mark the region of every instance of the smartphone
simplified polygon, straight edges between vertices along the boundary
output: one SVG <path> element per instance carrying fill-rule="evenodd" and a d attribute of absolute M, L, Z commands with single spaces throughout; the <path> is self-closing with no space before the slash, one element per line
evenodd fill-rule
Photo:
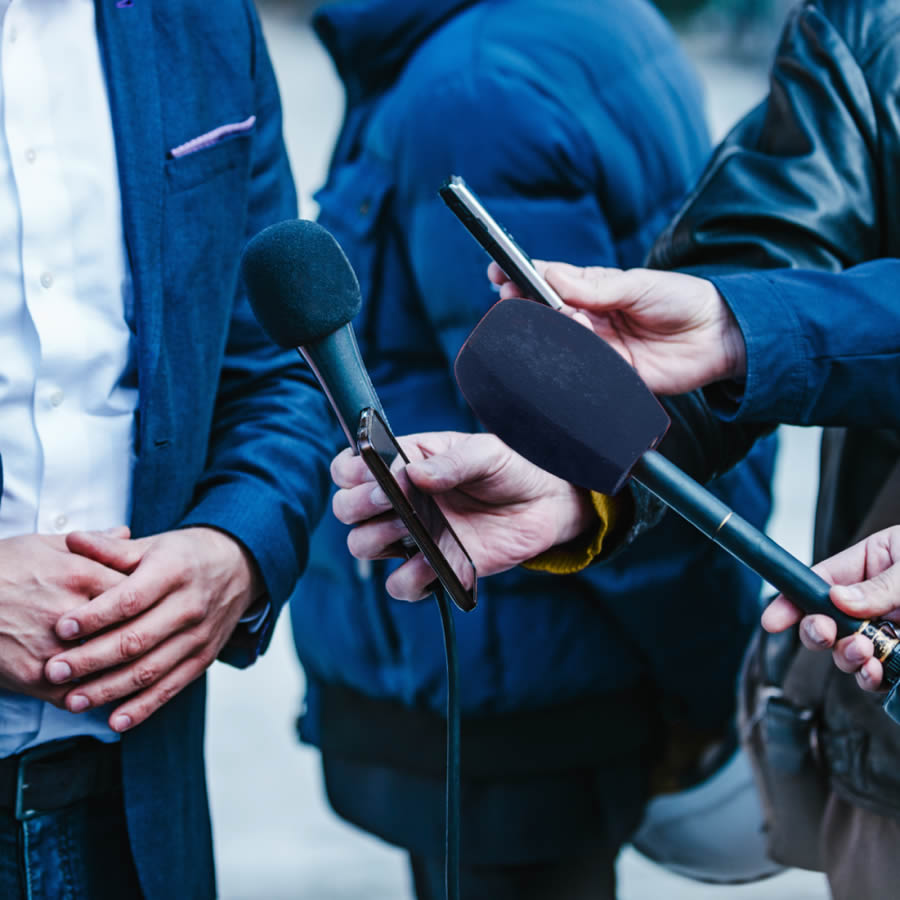
<path fill-rule="evenodd" d="M 405 463 L 409 461 L 387 426 L 375 409 L 368 407 L 361 412 L 357 436 L 357 448 L 362 458 L 390 500 L 394 509 L 405 525 L 415 545 L 421 551 L 455 604 L 463 611 L 470 611 L 476 607 L 477 573 L 474 564 L 432 496 L 425 494 L 416 488 L 406 475 L 404 468 L 394 465 L 398 459 Z"/>
<path fill-rule="evenodd" d="M 498 263 L 505 273 L 519 288 L 527 298 L 538 301 L 558 310 L 564 306 L 562 299 L 538 272 L 529 256 L 522 250 L 510 234 L 489 214 L 480 201 L 460 176 L 452 175 L 440 189 L 439 194 L 446 204 L 494 261 Z"/>

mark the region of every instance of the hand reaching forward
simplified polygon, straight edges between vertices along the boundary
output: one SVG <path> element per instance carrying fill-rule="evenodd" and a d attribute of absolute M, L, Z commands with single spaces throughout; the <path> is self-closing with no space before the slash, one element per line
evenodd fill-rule
<path fill-rule="evenodd" d="M 65 640 L 86 640 L 78 646 L 57 654 L 45 666 L 47 680 L 65 686 L 65 708 L 74 713 L 129 697 L 111 712 L 108 724 L 119 733 L 142 722 L 206 670 L 226 643 L 241 617 L 263 590 L 253 559 L 236 540 L 216 529 L 197 526 L 132 541 L 101 534 L 75 532 L 67 536 L 68 549 L 89 561 L 120 570 L 128 576 L 89 603 L 70 610 L 56 621 L 56 633 Z M 74 678 L 82 680 L 75 687 L 69 684 Z"/>
<path fill-rule="evenodd" d="M 439 505 L 474 562 L 479 575 L 488 575 L 510 569 L 551 547 L 576 537 L 596 516 L 588 494 L 529 463 L 492 435 L 437 432 L 407 436 L 399 440 L 411 463 L 405 469 L 410 480 L 424 492 L 439 495 Z M 332 500 L 335 516 L 344 523 L 356 525 L 347 538 L 351 554 L 364 560 L 396 555 L 397 541 L 406 533 L 401 521 L 391 512 L 390 504 L 361 458 L 347 450 L 336 456 L 331 465 L 332 478 L 340 489 Z M 420 553 L 392 573 L 386 583 L 388 592 L 399 600 L 421 600 L 435 575 Z"/>
<path fill-rule="evenodd" d="M 64 536 L 34 534 L 0 540 L 0 688 L 61 705 L 64 691 L 44 679 L 44 665 L 50 657 L 66 649 L 66 644 L 55 634 L 54 627 L 60 617 L 113 587 L 123 580 L 123 575 L 99 562 L 74 555 L 67 549 Z M 115 533 L 127 538 L 127 527 Z"/>
<path fill-rule="evenodd" d="M 746 353 L 743 337 L 731 311 L 713 284 L 703 279 L 683 274 L 645 269 L 622 270 L 598 267 L 582 268 L 566 264 L 535 261 L 538 270 L 569 306 L 583 324 L 587 324 L 629 362 L 652 391 L 661 394 L 680 394 L 719 380 L 742 377 L 746 371 Z M 500 286 L 501 297 L 520 296 L 520 291 L 493 262 L 488 271 L 489 279 Z"/>
<path fill-rule="evenodd" d="M 830 597 L 837 607 L 855 618 L 864 619 L 885 619 L 900 622 L 900 525 L 873 534 L 874 535 L 813 567 L 820 576 L 833 585 Z M 860 686 L 868 690 L 875 690 L 880 686 L 883 672 L 881 663 L 873 657 L 873 644 L 868 638 L 856 635 L 835 642 L 837 632 L 833 619 L 822 615 L 807 616 L 780 594 L 763 612 L 762 625 L 769 632 L 783 631 L 800 621 L 800 637 L 805 646 L 815 650 L 834 648 L 834 661 L 838 668 L 847 673 L 854 673 Z"/>

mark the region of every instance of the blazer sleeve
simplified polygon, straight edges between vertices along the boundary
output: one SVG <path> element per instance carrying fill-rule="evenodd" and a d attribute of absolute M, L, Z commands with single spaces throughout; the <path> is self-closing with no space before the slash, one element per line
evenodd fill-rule
<path fill-rule="evenodd" d="M 217 394 L 207 462 L 195 495 L 195 503 L 180 525 L 213 525 L 237 539 L 254 557 L 266 587 L 267 606 L 261 623 L 258 616 L 249 624 L 239 625 L 220 658 L 235 665 L 248 665 L 267 647 L 277 613 L 287 600 L 306 563 L 310 533 L 323 512 L 328 492 L 328 463 L 334 451 L 334 431 L 324 396 L 296 353 L 282 351 L 270 341 L 257 323 L 241 284 L 236 295 Z M 297 217 L 296 195 L 283 141 L 280 103 L 275 78 L 256 16 L 250 11 L 255 37 L 256 128 L 249 179 L 246 239 L 273 222 Z"/>

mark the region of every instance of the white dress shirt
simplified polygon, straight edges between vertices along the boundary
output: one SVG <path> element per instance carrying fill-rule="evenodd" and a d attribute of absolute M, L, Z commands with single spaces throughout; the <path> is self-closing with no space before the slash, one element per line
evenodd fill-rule
<path fill-rule="evenodd" d="M 129 267 L 126 258 L 113 131 L 91 0 L 0 0 L 0 387 L 0 449 L 4 479 L 0 513 L 0 539 L 28 533 L 62 533 L 77 529 L 101 529 L 129 522 L 137 387 L 134 365 Z M 24 696 L 0 691 L 0 757 L 46 741 L 76 734 L 92 734 L 106 741 L 117 737 L 106 725 L 107 710 L 95 710 L 77 716 Z"/>

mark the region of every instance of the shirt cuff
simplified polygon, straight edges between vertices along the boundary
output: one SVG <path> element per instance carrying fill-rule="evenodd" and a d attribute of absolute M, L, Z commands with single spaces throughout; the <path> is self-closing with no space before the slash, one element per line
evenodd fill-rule
<path fill-rule="evenodd" d="M 615 530 L 624 502 L 613 497 L 591 491 L 591 500 L 598 517 L 593 526 L 571 541 L 550 549 L 522 564 L 524 568 L 539 571 L 562 575 L 576 573 L 586 568 L 603 552 L 604 539 Z"/>

